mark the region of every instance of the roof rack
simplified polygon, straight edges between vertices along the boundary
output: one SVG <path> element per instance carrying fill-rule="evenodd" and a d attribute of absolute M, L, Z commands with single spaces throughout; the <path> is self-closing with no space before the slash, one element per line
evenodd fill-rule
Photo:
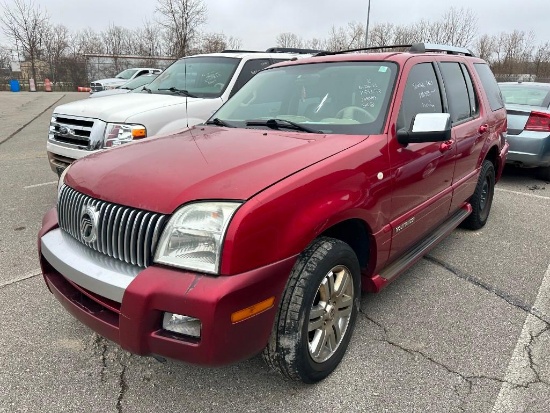
<path fill-rule="evenodd" d="M 262 51 L 254 50 L 245 50 L 231 49 L 227 49 L 220 52 L 223 53 L 263 53 Z"/>
<path fill-rule="evenodd" d="M 438 52 L 445 52 L 448 54 L 452 54 L 470 56 L 475 56 L 470 50 L 466 48 L 444 45 L 425 43 L 413 43 L 415 44 L 393 45 L 375 46 L 362 48 L 352 49 L 334 52 L 322 51 L 316 54 L 316 56 L 320 56 L 333 55 L 363 51 L 379 50 L 386 49 L 408 49 L 408 52 L 413 53 Z"/>
<path fill-rule="evenodd" d="M 295 48 L 279 47 L 271 47 L 266 50 L 267 53 L 287 53 L 308 54 L 316 54 L 324 52 L 322 50 L 312 49 Z"/>
<path fill-rule="evenodd" d="M 376 46 L 345 50 L 333 52 L 327 51 L 322 51 L 316 54 L 316 56 L 336 55 L 338 54 L 351 53 L 361 51 L 365 51 L 385 49 L 405 48 L 409 48 L 413 45 L 408 44 L 406 45 L 394 45 Z"/>
<path fill-rule="evenodd" d="M 409 52 L 414 53 L 437 52 L 446 52 L 447 54 L 460 55 L 471 56 L 475 55 L 468 49 L 463 47 L 459 47 L 446 45 L 435 44 L 425 43 L 416 43 L 411 45 Z"/>

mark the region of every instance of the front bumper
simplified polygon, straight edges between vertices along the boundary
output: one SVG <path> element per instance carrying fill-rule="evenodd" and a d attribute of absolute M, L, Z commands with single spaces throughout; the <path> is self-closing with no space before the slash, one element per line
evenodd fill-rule
<path fill-rule="evenodd" d="M 522 167 L 545 167 L 550 166 L 550 134 L 547 132 L 524 131 L 517 135 L 507 135 L 507 139 L 510 145 L 510 150 L 507 159 L 507 163 L 513 164 Z"/>
<path fill-rule="evenodd" d="M 132 267 L 117 260 L 97 253 L 73 240 L 58 228 L 56 214 L 51 212 L 45 218 L 39 237 L 40 261 L 45 280 L 51 292 L 72 315 L 99 334 L 119 344 L 123 348 L 138 355 L 157 355 L 190 363 L 208 366 L 219 366 L 243 360 L 260 352 L 265 346 L 269 338 L 280 298 L 296 257 L 238 275 L 214 277 L 161 266 L 151 266 L 146 269 Z M 202 327 L 200 339 L 178 335 L 162 329 L 162 318 L 165 311 L 201 319 Z M 274 306 L 261 313 L 237 323 L 232 323 L 231 314 L 260 302 L 272 296 L 276 298 Z"/>
<path fill-rule="evenodd" d="M 52 171 L 60 175 L 66 167 L 67 167 L 74 161 L 88 155 L 98 152 L 98 150 L 87 150 L 67 147 L 52 142 L 48 139 L 47 146 L 47 151 L 49 163 Z"/>

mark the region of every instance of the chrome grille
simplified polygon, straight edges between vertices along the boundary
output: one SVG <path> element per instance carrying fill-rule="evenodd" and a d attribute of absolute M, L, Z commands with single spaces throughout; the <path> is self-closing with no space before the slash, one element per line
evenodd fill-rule
<path fill-rule="evenodd" d="M 98 82 L 91 82 L 90 85 L 91 91 L 94 92 L 103 91 L 104 89 L 102 84 Z"/>
<path fill-rule="evenodd" d="M 58 202 L 58 219 L 60 228 L 64 230 L 80 242 L 97 251 L 130 264 L 145 267 L 149 266 L 161 232 L 166 219 L 165 215 L 110 203 L 93 198 L 78 192 L 68 186 L 64 185 L 61 191 Z M 93 206 L 98 213 L 96 232 L 97 238 L 91 242 L 86 242 L 81 232 L 81 221 L 82 209 L 87 206 Z"/>
<path fill-rule="evenodd" d="M 64 115 L 54 115 L 51 120 L 49 132 L 49 138 L 52 140 L 81 147 L 86 147 L 90 146 L 90 139 L 94 123 L 93 119 L 68 116 Z"/>

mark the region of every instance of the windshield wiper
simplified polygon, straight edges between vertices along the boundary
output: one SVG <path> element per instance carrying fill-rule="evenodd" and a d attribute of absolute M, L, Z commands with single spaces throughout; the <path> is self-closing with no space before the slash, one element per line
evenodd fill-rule
<path fill-rule="evenodd" d="M 266 126 L 273 129 L 285 128 L 292 129 L 304 132 L 311 133 L 323 133 L 322 131 L 307 127 L 302 125 L 285 119 L 274 118 L 267 120 L 251 120 L 246 122 L 246 126 Z"/>
<path fill-rule="evenodd" d="M 227 127 L 232 128 L 237 127 L 235 126 L 230 124 L 218 118 L 213 118 L 204 123 L 207 125 L 211 125 L 211 124 L 219 126 Z"/>
<path fill-rule="evenodd" d="M 143 86 L 142 91 L 146 91 L 151 94 L 152 93 L 151 89 L 150 89 L 145 86 Z"/>
<path fill-rule="evenodd" d="M 174 87 L 169 87 L 171 88 L 159 88 L 158 91 L 168 91 L 186 96 L 186 97 L 190 97 L 195 98 L 198 97 L 190 93 L 186 90 L 180 89 L 178 89 Z"/>

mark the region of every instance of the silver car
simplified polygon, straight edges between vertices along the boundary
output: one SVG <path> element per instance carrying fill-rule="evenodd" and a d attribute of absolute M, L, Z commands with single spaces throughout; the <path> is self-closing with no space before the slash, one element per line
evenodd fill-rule
<path fill-rule="evenodd" d="M 537 167 L 539 178 L 550 182 L 550 83 L 524 82 L 504 82 L 499 84 L 506 106 L 508 123 L 507 138 L 510 148 L 506 162 L 521 167 Z"/>
<path fill-rule="evenodd" d="M 145 74 L 128 81 L 120 86 L 118 86 L 112 89 L 105 90 L 91 94 L 90 93 L 90 97 L 94 98 L 114 95 L 117 94 L 121 94 L 128 93 L 136 89 L 142 90 L 142 87 L 152 82 L 158 75 L 156 74 Z"/>

